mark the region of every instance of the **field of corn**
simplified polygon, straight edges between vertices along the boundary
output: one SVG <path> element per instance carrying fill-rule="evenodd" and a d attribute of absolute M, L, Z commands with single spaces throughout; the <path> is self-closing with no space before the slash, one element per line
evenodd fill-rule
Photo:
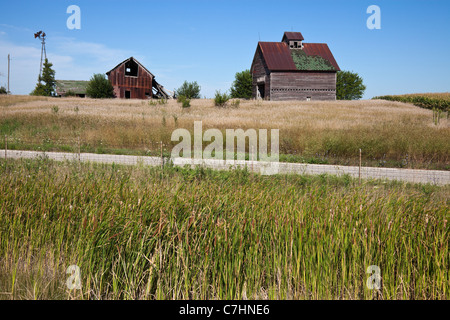
<path fill-rule="evenodd" d="M 224 172 L 170 167 L 161 168 L 73 163 L 58 163 L 44 159 L 0 161 L 0 299 L 374 299 L 449 299 L 449 186 L 411 185 L 396 183 L 359 182 L 347 177 L 287 175 L 262 176 L 242 170 Z M 382 281 L 380 290 L 368 290 L 366 269 L 372 265 L 380 266 Z M 72 265 L 79 266 L 82 288 L 69 290 L 67 268 Z"/>
<path fill-rule="evenodd" d="M 450 110 L 450 93 L 425 93 L 421 94 L 417 94 L 395 95 L 391 95 L 375 97 L 372 99 L 381 99 L 391 101 L 397 101 L 401 102 L 410 103 L 420 107 L 437 111 L 438 110 L 445 112 L 447 117 Z"/>

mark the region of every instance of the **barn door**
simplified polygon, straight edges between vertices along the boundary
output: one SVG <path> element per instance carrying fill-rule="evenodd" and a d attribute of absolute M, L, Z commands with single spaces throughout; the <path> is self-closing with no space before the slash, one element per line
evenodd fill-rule
<path fill-rule="evenodd" d="M 265 97 L 265 83 L 262 83 L 257 85 L 257 98 L 260 99 L 264 99 Z"/>

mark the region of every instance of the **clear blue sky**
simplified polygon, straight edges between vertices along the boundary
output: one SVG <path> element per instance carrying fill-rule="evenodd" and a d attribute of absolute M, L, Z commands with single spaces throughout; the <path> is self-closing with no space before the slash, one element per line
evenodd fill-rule
<path fill-rule="evenodd" d="M 87 80 L 95 73 L 105 73 L 127 57 L 134 56 L 150 70 L 162 85 L 171 90 L 179 87 L 184 80 L 197 81 L 202 89 L 202 96 L 211 97 L 216 90 L 228 90 L 236 72 L 250 68 L 258 40 L 265 41 L 280 41 L 284 31 L 301 31 L 306 42 L 327 43 L 342 70 L 357 71 L 363 78 L 367 88 L 364 98 L 370 98 L 376 95 L 418 92 L 450 92 L 450 1 L 442 0 L 400 1 L 363 0 L 305 1 L 221 0 L 149 1 L 85 0 L 29 1 L 2 1 L 0 15 L 0 85 L 7 85 L 7 53 L 12 54 L 10 87 L 13 94 L 27 94 L 33 90 L 39 71 L 40 43 L 32 34 L 43 29 L 47 34 L 47 54 L 55 69 L 57 79 L 74 80 Z M 365 24 L 370 15 L 366 13 L 368 5 L 378 5 L 381 10 L 381 30 L 369 30 Z M 81 8 L 81 30 L 69 30 L 65 24 L 70 15 L 66 13 L 67 7 L 73 4 Z"/>

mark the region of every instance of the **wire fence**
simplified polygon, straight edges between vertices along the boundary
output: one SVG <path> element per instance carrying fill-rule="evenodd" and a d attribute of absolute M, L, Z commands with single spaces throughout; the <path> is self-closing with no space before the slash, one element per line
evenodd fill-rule
<path fill-rule="evenodd" d="M 159 156 L 106 154 L 82 152 L 82 144 L 80 138 L 70 139 L 60 139 L 56 142 L 68 149 L 68 152 L 39 150 L 32 151 L 15 149 L 26 144 L 22 140 L 19 144 L 14 140 L 14 150 L 8 149 L 8 137 L 4 136 L 3 149 L 0 149 L 0 153 L 6 161 L 10 159 L 27 159 L 44 158 L 59 161 L 71 161 L 113 164 L 159 166 L 163 167 L 169 163 L 175 166 L 189 166 L 193 168 L 200 166 L 217 170 L 232 170 L 238 168 L 245 168 L 249 171 L 268 175 L 273 174 L 291 174 L 320 175 L 324 174 L 340 176 L 348 175 L 359 180 L 364 179 L 398 180 L 406 182 L 439 185 L 450 185 L 450 171 L 372 167 L 361 167 L 361 160 L 359 166 L 350 166 L 319 164 L 296 163 L 237 160 L 198 159 L 186 158 L 172 158 L 164 147 L 163 143 L 159 142 Z M 40 148 L 44 149 L 55 146 L 55 141 L 44 142 Z"/>

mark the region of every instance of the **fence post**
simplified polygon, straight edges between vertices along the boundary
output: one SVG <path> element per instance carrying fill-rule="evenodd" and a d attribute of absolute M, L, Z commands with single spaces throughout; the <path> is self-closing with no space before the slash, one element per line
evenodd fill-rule
<path fill-rule="evenodd" d="M 361 149 L 359 149 L 359 184 L 361 184 Z"/>
<path fill-rule="evenodd" d="M 81 160 L 81 156 L 80 153 L 81 153 L 81 149 L 80 136 L 78 136 L 78 159 L 80 164 Z"/>
<path fill-rule="evenodd" d="M 164 166 L 163 151 L 163 144 L 161 140 L 160 143 L 160 147 L 161 163 L 161 168 L 162 170 Z"/>

